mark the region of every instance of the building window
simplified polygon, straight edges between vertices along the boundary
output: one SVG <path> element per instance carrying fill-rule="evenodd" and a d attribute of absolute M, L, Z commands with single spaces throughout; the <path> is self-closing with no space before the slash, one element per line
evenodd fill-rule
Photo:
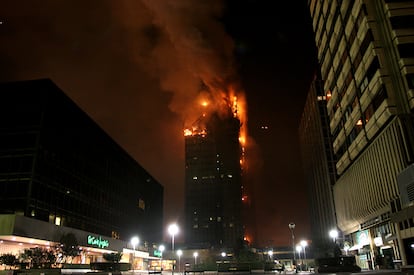
<path fill-rule="evenodd" d="M 409 90 L 410 89 L 414 89 L 414 74 L 407 74 L 406 77 L 407 82 Z"/>
<path fill-rule="evenodd" d="M 398 49 L 400 57 L 401 58 L 410 58 L 414 57 L 414 43 L 408 43 L 406 44 L 400 44 L 398 45 Z"/>
<path fill-rule="evenodd" d="M 390 20 L 391 24 L 393 29 L 399 29 L 414 28 L 414 15 L 407 15 L 405 16 L 399 16 L 391 17 Z"/>

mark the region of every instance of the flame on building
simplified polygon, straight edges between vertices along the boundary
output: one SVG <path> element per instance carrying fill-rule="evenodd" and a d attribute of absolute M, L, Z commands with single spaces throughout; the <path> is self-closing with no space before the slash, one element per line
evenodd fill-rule
<path fill-rule="evenodd" d="M 184 130 L 184 136 L 205 136 L 208 134 L 205 126 L 202 122 L 203 118 L 212 112 L 217 111 L 224 114 L 231 112 L 232 115 L 239 120 L 241 125 L 240 130 L 239 141 L 242 148 L 242 153 L 244 156 L 244 149 L 246 144 L 247 128 L 246 101 L 243 93 L 237 93 L 234 87 L 230 86 L 227 91 L 219 91 L 216 93 L 202 93 L 197 101 L 198 101 L 196 108 L 200 108 L 200 116 L 191 126 L 187 126 Z M 243 163 L 244 159 L 241 159 L 241 163 Z"/>

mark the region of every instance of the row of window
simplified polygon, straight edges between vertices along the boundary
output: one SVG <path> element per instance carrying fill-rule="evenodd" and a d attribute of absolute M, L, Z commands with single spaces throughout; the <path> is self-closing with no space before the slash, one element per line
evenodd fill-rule
<path fill-rule="evenodd" d="M 361 117 L 347 136 L 345 141 L 339 148 L 335 153 L 335 158 L 338 159 L 345 153 L 347 149 L 357 137 L 359 133 L 363 130 L 365 126 L 385 99 L 388 97 L 385 86 L 382 86 L 372 101 L 363 113 Z M 339 132 L 338 129 L 342 129 L 344 126 L 344 122 L 342 122 L 335 132 L 336 136 Z"/>

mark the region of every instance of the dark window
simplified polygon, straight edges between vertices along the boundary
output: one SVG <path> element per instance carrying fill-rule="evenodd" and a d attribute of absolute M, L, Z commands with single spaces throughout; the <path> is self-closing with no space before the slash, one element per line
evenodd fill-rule
<path fill-rule="evenodd" d="M 410 43 L 406 44 L 399 44 L 398 46 L 398 50 L 401 58 L 410 58 L 414 57 L 414 43 Z M 413 19 L 414 21 L 414 18 Z"/>
<path fill-rule="evenodd" d="M 414 89 L 414 74 L 407 74 L 406 77 L 407 82 L 409 89 Z"/>
<path fill-rule="evenodd" d="M 347 147 L 347 145 L 345 141 L 340 147 L 336 153 L 335 152 L 335 157 L 336 159 L 340 159 L 342 156 L 343 155 L 345 154 Z"/>
<path fill-rule="evenodd" d="M 391 17 L 390 20 L 391 24 L 393 29 L 401 29 L 410 28 L 414 28 L 414 15 L 407 15 L 403 16 L 399 16 Z"/>
<path fill-rule="evenodd" d="M 371 30 L 368 30 L 363 41 L 362 40 L 359 52 L 361 52 L 362 57 L 363 56 L 367 49 L 370 43 L 374 40 L 373 37 Z"/>
<path fill-rule="evenodd" d="M 374 108 L 372 104 L 372 102 L 367 108 L 364 113 L 365 120 L 368 122 L 370 120 L 374 113 Z"/>
<path fill-rule="evenodd" d="M 368 78 L 368 81 L 371 81 L 372 78 L 380 66 L 379 67 L 379 62 L 377 57 L 375 57 L 368 69 L 366 73 L 366 77 Z"/>
<path fill-rule="evenodd" d="M 387 94 L 385 86 L 382 86 L 381 88 L 376 95 L 372 101 L 372 104 L 373 106 L 375 112 L 378 108 L 387 97 Z"/>

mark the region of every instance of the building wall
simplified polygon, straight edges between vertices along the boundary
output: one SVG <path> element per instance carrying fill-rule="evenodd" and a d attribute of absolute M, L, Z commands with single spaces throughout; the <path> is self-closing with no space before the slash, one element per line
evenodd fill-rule
<path fill-rule="evenodd" d="M 128 239 L 133 235 L 140 235 L 142 240 L 157 241 L 162 240 L 163 196 L 163 187 L 118 145 L 90 118 L 78 107 L 57 87 L 49 79 L 0 84 L 0 212 L 5 213 L 14 213 L 49 222 L 117 238 Z"/>
<path fill-rule="evenodd" d="M 312 239 L 316 242 L 330 239 L 328 232 L 336 227 L 336 220 L 332 189 L 335 182 L 335 178 L 336 174 L 335 169 L 330 136 L 329 125 L 327 118 L 326 105 L 326 97 L 323 93 L 322 86 L 323 83 L 317 74 L 308 93 L 299 128 L 299 134 L 302 157 L 302 163 L 304 171 L 304 179 L 308 187 L 310 207 Z"/>
<path fill-rule="evenodd" d="M 234 247 L 243 237 L 241 199 L 241 168 L 240 164 L 241 152 L 239 141 L 240 120 L 232 117 L 224 119 L 214 115 L 204 122 L 207 130 L 202 133 L 185 137 L 186 171 L 185 211 L 186 215 L 186 242 L 191 246 L 209 247 L 214 246 Z"/>
<path fill-rule="evenodd" d="M 373 259 L 384 251 L 381 244 L 374 245 L 374 238 L 379 237 L 384 239 L 384 247 L 390 245 L 394 250 L 393 259 L 402 259 L 405 265 L 404 253 L 400 253 L 403 246 L 401 240 L 397 242 L 394 236 L 400 234 L 401 225 L 391 222 L 390 218 L 392 206 L 399 197 L 397 175 L 413 161 L 413 113 L 414 31 L 414 1 L 382 0 L 377 1 L 361 0 L 352 1 L 324 0 L 308 0 L 314 30 L 325 94 L 328 99 L 327 107 L 333 143 L 338 179 L 334 187 L 334 197 L 339 228 L 356 242 L 358 234 L 364 229 L 372 239 L 367 248 L 361 247 L 359 253 L 361 262 L 365 258 L 367 268 L 374 265 Z"/>

